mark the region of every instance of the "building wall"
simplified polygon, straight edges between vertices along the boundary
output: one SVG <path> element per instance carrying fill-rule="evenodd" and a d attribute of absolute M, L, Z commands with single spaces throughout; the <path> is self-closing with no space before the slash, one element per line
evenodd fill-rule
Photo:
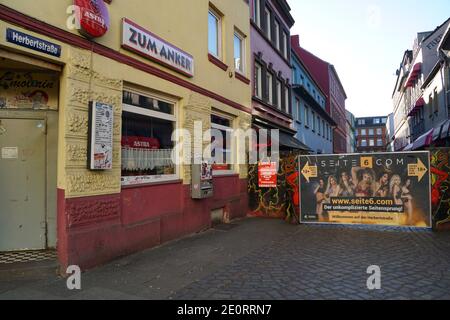
<path fill-rule="evenodd" d="M 210 129 L 210 116 L 213 108 L 233 117 L 232 128 L 248 129 L 251 124 L 250 105 L 251 90 L 249 84 L 235 77 L 233 57 L 233 33 L 235 25 L 246 37 L 246 48 L 250 48 L 249 7 L 244 1 L 237 2 L 223 1 L 167 2 L 138 0 L 134 6 L 115 0 L 108 6 L 111 19 L 111 28 L 105 36 L 94 41 L 87 40 L 74 31 L 66 30 L 66 9 L 73 1 L 43 1 L 37 2 L 4 0 L 0 9 L 0 32 L 3 36 L 9 27 L 62 46 L 62 57 L 56 58 L 6 42 L 4 37 L 0 38 L 0 43 L 5 49 L 35 57 L 61 65 L 63 70 L 60 77 L 57 176 L 57 249 L 63 271 L 67 265 L 74 264 L 89 268 L 119 256 L 157 245 L 182 236 L 208 228 L 211 224 L 211 210 L 223 209 L 224 220 L 246 215 L 248 206 L 246 166 L 234 166 L 231 174 L 214 177 L 214 197 L 203 200 L 192 200 L 190 194 L 191 166 L 177 166 L 178 178 L 174 180 L 134 186 L 121 186 L 121 141 L 122 89 L 130 86 L 175 101 L 176 128 L 185 128 L 192 133 L 194 121 L 202 121 L 204 130 Z M 195 60 L 195 75 L 190 78 L 120 48 L 121 20 L 124 16 L 130 19 L 192 55 Z M 97 172 L 87 170 L 88 101 L 101 101 L 114 106 L 113 170 Z M 223 63 L 228 65 L 226 72 L 209 61 L 207 43 L 207 18 L 209 2 L 223 14 Z M 250 55 L 248 50 L 245 55 L 246 66 L 250 66 Z M 193 146 L 185 141 L 184 148 Z M 246 75 L 250 75 L 250 68 L 246 68 Z M 32 27 L 34 31 L 25 30 Z"/>
<path fill-rule="evenodd" d="M 294 89 L 292 103 L 294 122 L 295 127 L 297 131 L 295 137 L 305 144 L 311 149 L 312 153 L 329 154 L 333 153 L 333 145 L 332 124 L 320 114 L 316 108 L 321 108 L 325 113 L 326 103 L 326 96 L 315 82 L 312 77 L 306 69 L 300 62 L 294 52 L 291 53 L 291 61 L 293 68 L 293 85 L 304 87 L 304 94 L 309 96 L 316 104 L 308 104 L 304 98 Z M 317 122 L 317 116 L 320 127 L 320 131 Z M 309 124 L 306 120 L 307 116 L 309 119 Z M 315 126 L 312 121 L 316 121 Z M 305 112 L 309 113 L 306 116 Z"/>
<path fill-rule="evenodd" d="M 357 139 L 357 151 L 361 153 L 372 152 L 386 152 L 386 127 L 387 117 L 371 117 L 369 118 L 356 118 L 356 127 L 355 127 Z M 370 140 L 373 140 L 375 146 L 370 146 Z M 378 119 L 379 123 L 377 124 L 373 123 L 374 119 Z M 366 145 L 365 147 L 363 141 L 366 141 Z M 380 133 L 376 132 L 380 130 L 382 131 Z M 365 120 L 365 123 L 360 122 Z M 371 135 L 371 130 L 374 132 Z"/>
<path fill-rule="evenodd" d="M 333 67 L 329 65 L 330 71 L 329 70 L 330 84 L 330 114 L 337 124 L 337 125 L 334 131 L 333 140 L 333 147 L 334 153 L 346 153 L 346 144 L 347 130 L 345 108 L 345 94 L 341 86 Z"/>

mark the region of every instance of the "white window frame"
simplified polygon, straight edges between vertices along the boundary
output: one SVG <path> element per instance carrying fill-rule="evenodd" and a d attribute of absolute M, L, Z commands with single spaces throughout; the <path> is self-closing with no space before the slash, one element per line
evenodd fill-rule
<path fill-rule="evenodd" d="M 375 140 L 373 139 L 369 139 L 369 147 L 374 147 L 375 145 Z"/>
<path fill-rule="evenodd" d="M 125 87 L 123 90 L 148 97 L 157 100 L 165 102 L 173 105 L 173 114 L 169 114 L 127 104 L 122 103 L 122 111 L 133 113 L 150 117 L 156 118 L 173 122 L 174 124 L 173 130 L 176 130 L 178 125 L 177 121 L 178 115 L 177 101 L 168 99 L 163 97 L 142 92 Z M 168 175 L 156 175 L 134 176 L 121 176 L 121 186 L 141 185 L 146 184 L 160 182 L 167 182 L 179 180 L 180 176 L 179 166 L 177 165 L 179 158 L 178 152 L 175 152 L 176 161 L 175 165 L 175 173 Z M 179 138 L 177 129 L 177 142 Z M 176 147 L 174 144 L 174 150 Z"/>
<path fill-rule="evenodd" d="M 382 129 L 381 128 L 377 128 L 376 130 L 376 134 L 378 135 L 382 135 Z"/>
<path fill-rule="evenodd" d="M 367 140 L 366 139 L 362 139 L 361 142 L 361 147 L 367 147 Z"/>
<path fill-rule="evenodd" d="M 281 110 L 282 110 L 282 95 L 281 97 L 282 92 L 281 87 L 282 89 L 282 84 L 280 80 L 278 78 L 276 81 L 277 103 L 277 108 Z"/>
<path fill-rule="evenodd" d="M 300 124 L 301 122 L 301 108 L 300 99 L 296 98 L 295 99 L 295 108 L 294 108 L 296 113 L 295 115 L 296 119 Z"/>
<path fill-rule="evenodd" d="M 222 49 L 222 40 L 221 42 L 222 36 L 222 20 L 221 15 L 217 13 L 214 9 L 210 7 L 208 13 L 208 20 L 209 18 L 209 14 L 213 15 L 216 19 L 217 23 L 217 34 L 216 32 L 217 40 L 217 55 L 209 50 L 209 42 L 208 45 L 208 52 L 215 57 L 221 60 L 222 54 L 221 55 Z M 208 29 L 209 27 L 209 21 L 208 23 Z M 209 33 L 209 28 L 208 31 Z"/>
<path fill-rule="evenodd" d="M 267 70 L 266 76 L 266 80 L 268 88 L 267 87 L 268 93 L 268 101 L 272 106 L 273 104 L 273 74 L 268 71 Z"/>
<path fill-rule="evenodd" d="M 236 68 L 236 57 L 234 57 L 234 59 L 235 71 L 242 75 L 246 74 L 245 73 L 245 69 L 246 65 L 245 64 L 245 60 L 246 54 L 245 56 L 246 51 L 245 44 L 245 39 L 246 37 L 240 32 L 236 29 L 235 29 L 234 33 L 234 37 L 236 37 L 239 39 L 240 43 L 240 55 L 241 53 L 240 62 L 241 69 Z M 234 46 L 234 42 L 233 40 L 233 44 Z"/>
<path fill-rule="evenodd" d="M 236 142 L 234 138 L 233 131 L 233 129 L 234 119 L 228 115 L 224 115 L 223 113 L 212 111 L 211 114 L 228 120 L 230 121 L 230 127 L 213 123 L 211 121 L 211 128 L 214 129 L 222 130 L 230 133 L 231 141 L 231 158 L 233 162 L 236 162 Z M 232 168 L 228 170 L 213 170 L 213 176 L 221 176 L 232 175 L 236 173 L 235 168 L 237 167 L 233 164 L 229 164 Z"/>
<path fill-rule="evenodd" d="M 288 113 L 289 113 L 289 88 L 287 87 L 285 87 L 285 112 Z"/>
<path fill-rule="evenodd" d="M 275 40 L 277 50 L 280 50 L 280 38 L 279 40 L 280 25 L 276 19 L 275 18 L 274 22 Z"/>
<path fill-rule="evenodd" d="M 261 28 L 261 17 L 260 4 L 260 0 L 254 0 L 254 13 L 253 11 L 254 17 L 254 21 L 259 28 Z"/>
<path fill-rule="evenodd" d="M 288 42 L 288 36 L 286 32 L 284 30 L 283 33 L 283 37 L 282 35 L 283 43 L 283 52 L 284 50 L 283 54 L 286 59 L 288 58 L 288 45 L 287 40 Z"/>
<path fill-rule="evenodd" d="M 272 38 L 271 33 L 272 29 L 271 24 L 271 12 L 266 6 L 265 9 L 265 14 L 264 16 L 266 20 L 266 35 L 267 37 L 271 42 Z"/>
<path fill-rule="evenodd" d="M 262 99 L 262 65 L 257 62 L 256 61 L 254 65 L 255 71 L 254 77 L 256 78 L 255 81 L 255 96 L 260 99 Z"/>

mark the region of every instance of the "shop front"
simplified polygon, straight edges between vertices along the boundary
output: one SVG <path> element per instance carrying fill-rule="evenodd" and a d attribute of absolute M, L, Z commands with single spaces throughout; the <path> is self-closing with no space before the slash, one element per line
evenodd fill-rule
<path fill-rule="evenodd" d="M 158 245 L 211 227 L 213 218 L 225 221 L 244 216 L 248 213 L 247 168 L 237 151 L 240 143 L 227 133 L 251 128 L 250 86 L 208 61 L 207 48 L 185 40 L 183 35 L 175 35 L 151 24 L 143 13 L 124 19 L 127 3 L 114 2 L 97 13 L 104 18 L 104 30 L 94 36 L 88 24 L 83 32 L 68 29 L 55 17 L 44 17 L 43 10 L 8 0 L 5 5 L 0 5 L 0 146 L 1 152 L 0 251 L 56 248 L 62 274 L 70 264 L 87 269 L 121 256 Z M 196 155 L 195 148 L 200 143 L 200 150 L 212 143 L 205 133 L 211 128 L 224 133 L 223 146 L 215 150 L 230 156 L 212 165 L 212 174 L 209 178 L 211 192 L 194 194 L 199 185 L 194 182 L 203 171 L 190 161 Z M 236 5 L 224 4 L 221 9 L 242 33 L 249 34 L 248 16 L 233 17 Z M 207 12 L 208 1 L 195 3 L 193 12 Z M 201 15 L 187 20 L 187 25 L 196 25 L 208 17 Z M 55 11 L 64 15 L 70 2 L 56 4 Z M 181 17 L 171 17 L 167 23 L 179 22 Z M 172 11 L 168 3 L 161 10 Z M 17 31 L 17 36 L 12 37 L 9 30 Z M 233 43 L 233 30 L 228 40 Z M 180 2 L 186 10 L 190 5 Z M 198 137 L 198 129 L 205 135 Z"/>

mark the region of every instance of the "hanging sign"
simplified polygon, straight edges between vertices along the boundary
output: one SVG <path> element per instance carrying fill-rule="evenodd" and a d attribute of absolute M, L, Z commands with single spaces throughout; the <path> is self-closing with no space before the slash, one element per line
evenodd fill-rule
<path fill-rule="evenodd" d="M 112 169 L 113 153 L 113 107 L 109 105 L 94 101 L 95 102 L 90 102 L 89 109 L 89 124 L 88 163 L 88 169 L 93 170 L 107 170 Z"/>
<path fill-rule="evenodd" d="M 85 36 L 89 38 L 95 38 L 103 36 L 108 30 L 110 26 L 110 19 L 108 9 L 106 5 L 103 0 L 74 0 L 74 4 L 77 9 L 77 18 L 79 23 L 80 29 L 80 33 Z"/>
<path fill-rule="evenodd" d="M 261 162 L 258 166 L 258 186 L 261 188 L 276 188 L 277 186 L 277 163 L 275 162 L 269 162 L 265 163 Z"/>

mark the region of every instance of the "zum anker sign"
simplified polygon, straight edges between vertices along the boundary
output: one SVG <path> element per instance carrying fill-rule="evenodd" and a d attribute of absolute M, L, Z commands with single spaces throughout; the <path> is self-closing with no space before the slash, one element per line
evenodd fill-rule
<path fill-rule="evenodd" d="M 189 77 L 194 77 L 194 58 L 189 54 L 169 43 L 133 22 L 128 19 L 124 18 L 123 21 L 122 47 L 126 49 L 134 52 L 144 57 L 166 66 L 179 72 Z"/>

